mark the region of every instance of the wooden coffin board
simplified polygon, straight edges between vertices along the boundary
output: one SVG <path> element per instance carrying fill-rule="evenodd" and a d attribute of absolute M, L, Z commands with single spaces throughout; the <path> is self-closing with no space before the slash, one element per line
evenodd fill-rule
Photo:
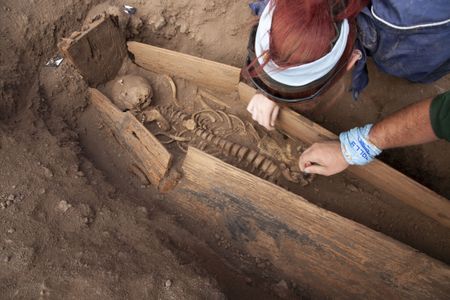
<path fill-rule="evenodd" d="M 450 267 L 392 239 L 338 215 L 317 207 L 304 199 L 277 186 L 223 162 L 195 148 L 189 148 L 183 167 L 184 177 L 173 192 L 175 200 L 185 213 L 201 221 L 217 230 L 225 232 L 234 245 L 257 257 L 269 259 L 271 263 L 303 288 L 314 290 L 327 297 L 367 299 L 444 299 L 450 295 Z"/>
<path fill-rule="evenodd" d="M 148 70 L 164 74 L 174 75 L 207 87 L 225 91 L 235 91 L 240 79 L 240 70 L 234 67 L 216 62 L 169 50 L 137 42 L 127 42 L 128 50 L 134 55 L 135 63 Z"/>
<path fill-rule="evenodd" d="M 104 83 L 114 78 L 121 66 L 124 58 L 127 54 L 125 39 L 123 34 L 112 17 L 108 16 L 102 16 L 91 24 L 87 30 L 81 33 L 73 39 L 64 39 L 59 45 L 60 50 L 64 55 L 79 71 L 91 87 L 95 87 L 99 84 Z"/>
<path fill-rule="evenodd" d="M 131 155 L 152 184 L 158 187 L 159 183 L 166 175 L 171 165 L 172 157 L 170 153 L 165 148 L 130 112 L 123 112 L 116 108 L 106 96 L 96 89 L 89 89 L 91 102 L 98 111 L 102 119 L 111 130 L 118 140 Z"/>
<path fill-rule="evenodd" d="M 371 163 L 363 167 L 359 166 L 350 166 L 347 171 L 391 195 L 437 221 L 441 224 L 450 228 L 450 201 L 415 181 L 384 163 L 379 160 L 376 160 Z M 336 135 L 317 124 L 290 109 L 282 108 L 276 123 L 277 127 L 282 129 L 292 136 L 308 144 L 328 140 L 339 139 Z M 241 100 L 248 103 L 256 92 L 255 89 L 243 83 L 239 83 L 239 91 Z"/>
<path fill-rule="evenodd" d="M 171 74 L 214 88 L 231 92 L 238 90 L 242 101 L 248 102 L 255 93 L 254 89 L 243 83 L 239 83 L 239 69 L 234 67 L 169 50 L 156 47 L 136 42 L 128 42 L 128 49 L 133 55 L 137 64 L 153 72 Z M 350 167 L 347 171 L 368 182 L 377 188 L 393 196 L 406 204 L 411 206 L 450 229 L 450 201 L 418 183 L 380 161 L 376 160 L 368 166 L 360 167 Z M 336 139 L 336 135 L 290 109 L 282 108 L 276 126 L 305 143 L 310 144 L 320 141 Z"/>

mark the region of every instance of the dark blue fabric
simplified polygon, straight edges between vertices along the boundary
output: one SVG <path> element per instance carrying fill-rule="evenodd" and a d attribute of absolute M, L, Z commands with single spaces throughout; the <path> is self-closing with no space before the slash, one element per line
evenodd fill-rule
<path fill-rule="evenodd" d="M 444 22 L 450 18 L 450 0 L 406 0 L 402 1 L 396 0 L 372 0 L 372 7 L 365 8 L 358 16 L 359 38 L 362 45 L 373 59 L 378 68 L 389 74 L 415 82 L 427 83 L 437 80 L 450 72 L 450 22 Z M 354 73 L 353 78 L 361 78 L 368 74 L 360 67 Z M 364 87 L 355 82 L 355 91 L 359 94 Z M 445 24 L 423 27 L 423 24 L 438 23 L 440 22 Z M 393 25 L 386 24 L 382 21 L 377 19 L 372 13 L 372 9 L 376 16 Z M 404 28 L 404 27 L 416 26 L 416 28 Z M 395 26 L 403 27 L 401 30 Z"/>
<path fill-rule="evenodd" d="M 404 27 L 405 26 L 413 26 L 421 24 L 428 24 L 448 20 L 450 13 L 450 0 L 372 0 L 372 6 L 374 7 L 374 11 L 376 15 L 392 24 Z"/>
<path fill-rule="evenodd" d="M 251 9 L 253 14 L 257 16 L 260 16 L 262 13 L 266 5 L 268 4 L 269 0 L 258 0 L 249 4 L 250 9 Z"/>

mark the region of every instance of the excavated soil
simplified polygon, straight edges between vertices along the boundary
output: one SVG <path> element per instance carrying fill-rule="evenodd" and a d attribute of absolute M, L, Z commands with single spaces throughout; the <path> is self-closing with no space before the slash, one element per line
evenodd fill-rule
<path fill-rule="evenodd" d="M 61 1 L 53 0 L 31 1 L 3 0 L 0 5 L 0 163 L 0 291 L 2 298 L 99 299 L 193 299 L 314 297 L 314 292 L 305 290 L 273 271 L 263 258 L 255 258 L 238 251 L 227 251 L 227 242 L 219 232 L 193 232 L 194 224 L 188 223 L 167 198 L 130 171 L 130 158 L 118 147 L 114 138 L 102 125 L 95 111 L 88 105 L 86 84 L 74 68 L 65 61 L 58 68 L 44 67 L 45 62 L 57 53 L 57 41 L 82 27 L 83 22 L 104 11 L 117 14 L 124 1 L 77 0 Z M 245 55 L 248 31 L 253 21 L 245 1 L 162 1 L 150 0 L 125 2 L 137 8 L 137 13 L 128 20 L 126 14 L 120 17 L 128 38 L 241 67 Z M 314 203 L 390 236 L 449 264 L 450 232 L 439 224 L 355 178 L 342 174 L 330 178 L 318 177 L 304 188 L 290 183 L 286 187 Z M 310 118 L 336 133 L 354 126 L 374 121 L 408 104 L 450 89 L 450 76 L 430 85 L 413 84 L 379 73 L 373 65 L 369 65 L 371 83 L 358 102 L 353 102 L 346 90 L 348 77 L 326 96 L 336 105 L 320 105 Z M 450 198 L 450 167 L 449 144 L 439 141 L 431 144 L 386 151 L 381 159 L 445 197 Z M 172 92 L 164 79 L 132 66 L 121 72 L 145 76 L 152 86 L 155 101 L 167 101 Z M 190 99 L 198 89 L 190 83 L 175 77 L 180 99 Z M 235 108 L 235 113 L 244 118 L 243 109 Z M 265 134 L 263 129 L 256 127 L 261 136 Z M 237 97 L 217 94 L 218 97 Z"/>

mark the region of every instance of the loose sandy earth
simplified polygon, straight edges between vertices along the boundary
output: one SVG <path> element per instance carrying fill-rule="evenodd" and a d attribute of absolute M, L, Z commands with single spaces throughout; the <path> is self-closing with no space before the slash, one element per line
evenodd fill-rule
<path fill-rule="evenodd" d="M 57 52 L 56 44 L 60 39 L 81 28 L 84 21 L 104 11 L 116 14 L 124 1 L 58 0 L 3 0 L 0 5 L 0 285 L 1 298 L 28 299 L 32 298 L 67 299 L 176 299 L 267 298 L 300 296 L 314 296 L 314 291 L 306 291 L 274 273 L 258 258 L 249 257 L 243 253 L 227 256 L 221 251 L 225 242 L 219 233 L 193 233 L 167 199 L 129 172 L 126 154 L 115 150 L 115 140 L 104 132 L 86 98 L 86 85 L 73 67 L 65 62 L 58 68 L 44 67 L 44 63 Z M 247 1 L 151 0 L 125 2 L 138 8 L 137 13 L 126 25 L 129 39 L 145 42 L 241 67 L 244 58 L 249 26 L 254 22 L 247 7 Z M 316 204 L 391 236 L 449 264 L 450 232 L 438 224 L 354 178 L 341 175 L 330 178 L 318 178 L 307 188 L 289 187 Z M 371 83 L 359 102 L 353 102 L 345 89 L 345 80 L 329 94 L 339 94 L 337 104 L 330 108 L 325 107 L 309 117 L 331 130 L 337 132 L 368 122 L 372 122 L 408 104 L 450 89 L 450 76 L 430 85 L 412 84 L 380 73 L 370 65 Z M 388 151 L 382 156 L 383 160 L 449 199 L 450 196 L 450 144 L 440 141 L 426 145 Z M 237 268 L 235 261 L 245 260 L 244 267 Z"/>

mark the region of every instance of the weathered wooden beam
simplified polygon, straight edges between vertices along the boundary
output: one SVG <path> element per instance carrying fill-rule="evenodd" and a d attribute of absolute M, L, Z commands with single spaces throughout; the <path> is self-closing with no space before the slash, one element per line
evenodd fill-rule
<path fill-rule="evenodd" d="M 89 89 L 91 102 L 93 106 L 97 109 L 103 121 L 112 131 L 115 136 L 121 144 L 131 155 L 135 161 L 136 165 L 144 172 L 150 182 L 154 185 L 158 187 L 161 181 L 167 173 L 170 167 L 172 159 L 171 155 L 159 141 L 129 112 L 123 112 L 116 108 L 106 96 L 96 89 Z"/>
<path fill-rule="evenodd" d="M 234 246 L 262 259 L 268 259 L 274 266 L 303 288 L 319 291 L 322 296 L 330 298 L 373 299 L 446 299 L 450 293 L 450 267 L 388 237 L 338 215 L 320 208 L 308 202 L 303 198 L 226 163 L 194 148 L 189 149 L 182 168 L 184 176 L 172 193 L 177 204 L 186 214 L 214 230 L 224 233 Z"/>
<path fill-rule="evenodd" d="M 176 52 L 135 42 L 128 42 L 128 48 L 134 55 L 137 63 L 147 69 L 157 72 L 167 73 L 179 76 L 188 80 L 192 80 L 198 83 L 221 89 L 230 92 L 235 91 L 237 83 L 242 102 L 248 102 L 255 93 L 255 89 L 243 83 L 238 83 L 240 70 L 234 67 Z M 384 191 L 435 220 L 446 227 L 450 227 L 450 202 L 446 199 L 378 160 L 367 166 L 361 167 L 349 167 L 348 172 L 370 183 L 380 190 Z M 277 123 L 278 127 L 307 144 L 325 140 L 336 139 L 336 135 L 290 109 L 282 108 Z"/>
<path fill-rule="evenodd" d="M 240 70 L 234 67 L 216 62 L 177 52 L 136 42 L 127 42 L 128 49 L 134 56 L 135 63 L 148 70 L 158 73 L 173 75 L 192 81 L 200 85 L 218 90 L 227 91 L 235 91 L 240 79 Z"/>
<path fill-rule="evenodd" d="M 375 161 L 365 166 L 352 166 L 348 168 L 348 172 L 368 182 L 379 189 L 386 192 L 408 205 L 411 206 L 445 226 L 450 228 L 450 201 L 415 181 L 384 163 L 376 159 Z M 282 108 L 276 122 L 276 126 L 285 131 L 290 135 L 297 138 L 303 142 L 310 144 L 321 141 L 337 139 L 336 135 L 317 124 L 288 108 Z M 239 91 L 241 100 L 248 103 L 257 90 L 243 83 L 239 83 Z"/>
<path fill-rule="evenodd" d="M 110 16 L 102 16 L 97 20 L 90 24 L 88 29 L 71 38 L 63 40 L 59 45 L 60 50 L 64 55 L 80 72 L 90 86 L 94 87 L 99 84 L 104 83 L 114 78 L 120 68 L 127 53 L 124 36 L 114 18 Z"/>

